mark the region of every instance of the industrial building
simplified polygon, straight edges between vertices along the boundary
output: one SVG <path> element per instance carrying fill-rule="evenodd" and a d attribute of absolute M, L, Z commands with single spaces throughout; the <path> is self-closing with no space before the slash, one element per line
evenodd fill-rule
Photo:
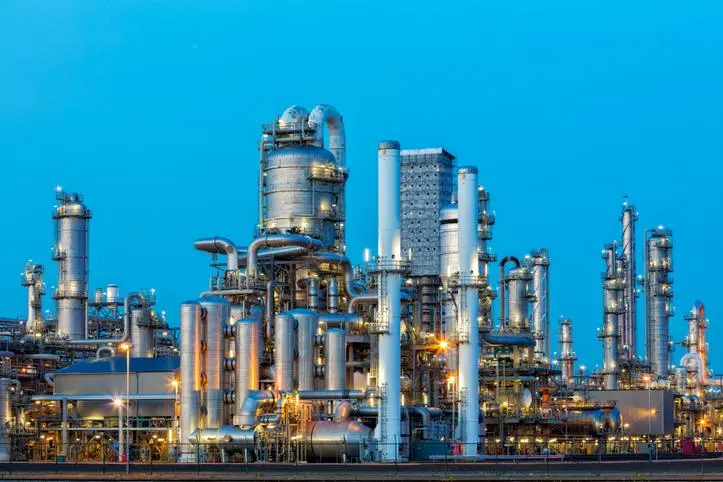
<path fill-rule="evenodd" d="M 495 214 L 476 166 L 456 165 L 454 156 L 442 148 L 404 150 L 397 140 L 378 143 L 378 245 L 374 256 L 357 265 L 346 255 L 346 134 L 342 115 L 331 105 L 319 105 L 310 111 L 293 105 L 261 129 L 258 169 L 258 216 L 254 238 L 238 243 L 209 225 L 209 237 L 192 242 L 195 249 L 210 254 L 212 277 L 208 291 L 189 294 L 170 322 L 155 307 L 155 291 L 139 289 L 122 295 L 116 284 L 91 291 L 88 250 L 92 214 L 80 194 L 57 191 L 53 219 L 57 230 L 52 260 L 58 263 L 54 317 L 43 312 L 44 266 L 29 261 L 20 279 L 27 292 L 28 313 L 19 319 L 3 318 L 0 390 L 0 460 L 158 460 L 180 462 L 315 462 L 319 461 L 398 462 L 442 458 L 473 461 L 509 455 L 542 455 L 616 452 L 717 450 L 723 424 L 720 381 L 708 370 L 705 309 L 698 301 L 688 315 L 687 352 L 676 369 L 671 363 L 672 271 L 672 231 L 661 227 L 645 231 L 643 273 L 636 273 L 636 209 L 626 201 L 621 212 L 621 238 L 603 246 L 600 369 L 588 374 L 575 368 L 574 321 L 563 317 L 554 327 L 550 310 L 550 279 L 556 254 L 541 246 L 526 253 L 504 253 L 499 262 L 491 247 Z M 641 290 L 645 303 L 645 357 L 637 354 L 637 300 Z M 559 330 L 559 348 L 551 347 L 552 330 Z M 498 284 L 491 281 L 491 272 L 499 272 Z"/>

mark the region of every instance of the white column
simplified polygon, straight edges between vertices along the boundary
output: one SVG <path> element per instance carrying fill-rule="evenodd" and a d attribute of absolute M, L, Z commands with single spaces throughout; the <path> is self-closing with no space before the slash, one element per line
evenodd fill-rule
<path fill-rule="evenodd" d="M 479 275 L 478 248 L 478 200 L 477 196 L 478 184 L 477 168 L 473 167 L 460 167 L 458 171 L 458 191 L 459 235 L 458 240 L 460 271 L 460 287 L 458 296 L 464 303 L 464 309 L 458 310 L 458 327 L 461 337 L 459 345 L 459 393 L 461 402 L 460 415 L 460 429 L 464 455 L 476 455 L 479 441 L 478 358 L 479 360 L 478 305 L 478 289 L 475 281 Z"/>
<path fill-rule="evenodd" d="M 378 249 L 380 269 L 379 276 L 378 322 L 382 332 L 379 336 L 378 384 L 380 388 L 385 390 L 385 398 L 379 402 L 379 421 L 376 431 L 376 437 L 380 443 L 380 455 L 382 460 L 391 461 L 397 459 L 399 445 L 401 438 L 400 411 L 400 390 L 401 364 L 400 349 L 401 275 L 398 270 L 386 270 L 401 261 L 400 230 L 400 144 L 396 141 L 384 141 L 379 144 L 378 153 Z"/>

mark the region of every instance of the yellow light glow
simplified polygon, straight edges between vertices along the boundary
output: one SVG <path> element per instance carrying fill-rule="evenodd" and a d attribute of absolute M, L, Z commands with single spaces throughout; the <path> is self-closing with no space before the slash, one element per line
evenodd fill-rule
<path fill-rule="evenodd" d="M 446 340 L 442 340 L 439 345 L 442 350 L 446 350 L 448 346 L 448 344 Z"/>
<path fill-rule="evenodd" d="M 122 351 L 128 351 L 131 347 L 130 343 L 124 342 L 119 345 L 119 349 Z"/>

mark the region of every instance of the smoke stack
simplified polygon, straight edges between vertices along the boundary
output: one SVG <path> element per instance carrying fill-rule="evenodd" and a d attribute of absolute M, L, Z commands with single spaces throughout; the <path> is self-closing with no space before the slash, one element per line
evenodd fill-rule
<path fill-rule="evenodd" d="M 401 438 L 400 403 L 401 389 L 400 385 L 401 367 L 400 345 L 401 279 L 400 200 L 400 144 L 396 141 L 382 141 L 378 148 L 378 238 L 379 270 L 378 309 L 379 355 L 378 382 L 382 395 L 379 407 L 379 419 L 375 435 L 380 442 L 380 456 L 383 461 L 397 460 Z"/>

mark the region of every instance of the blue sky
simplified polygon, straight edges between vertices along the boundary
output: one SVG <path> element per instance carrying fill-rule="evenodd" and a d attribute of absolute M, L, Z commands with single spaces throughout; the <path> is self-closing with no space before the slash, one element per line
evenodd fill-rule
<path fill-rule="evenodd" d="M 600 362 L 601 348 L 594 331 L 601 324 L 600 247 L 618 235 L 621 198 L 627 193 L 640 210 L 639 231 L 662 224 L 674 230 L 676 313 L 670 328 L 677 341 L 685 335 L 683 314 L 697 298 L 705 301 L 711 322 L 710 343 L 723 335 L 723 303 L 717 278 L 716 240 L 723 237 L 719 183 L 723 153 L 722 2 L 615 1 L 511 1 L 445 2 L 124 0 L 14 0 L 0 3 L 0 202 L 5 206 L 0 244 L 0 316 L 22 315 L 26 299 L 17 277 L 28 257 L 48 265 L 48 286 L 54 285 L 55 269 L 50 260 L 53 229 L 50 217 L 55 185 L 82 192 L 94 214 L 91 230 L 91 286 L 119 283 L 122 291 L 156 287 L 159 304 L 175 322 L 180 302 L 198 294 L 208 283 L 207 257 L 193 250 L 191 242 L 202 235 L 225 235 L 245 245 L 256 221 L 256 143 L 261 127 L 290 104 L 332 103 L 344 114 L 348 136 L 348 253 L 359 262 L 363 248 L 376 246 L 376 142 L 396 138 L 407 148 L 445 146 L 464 164 L 476 164 L 498 217 L 492 246 L 501 255 L 522 255 L 534 246 L 550 248 L 553 321 L 563 314 L 574 320 L 577 353 L 588 367 Z M 723 371 L 723 354 L 712 350 L 712 366 Z"/>

